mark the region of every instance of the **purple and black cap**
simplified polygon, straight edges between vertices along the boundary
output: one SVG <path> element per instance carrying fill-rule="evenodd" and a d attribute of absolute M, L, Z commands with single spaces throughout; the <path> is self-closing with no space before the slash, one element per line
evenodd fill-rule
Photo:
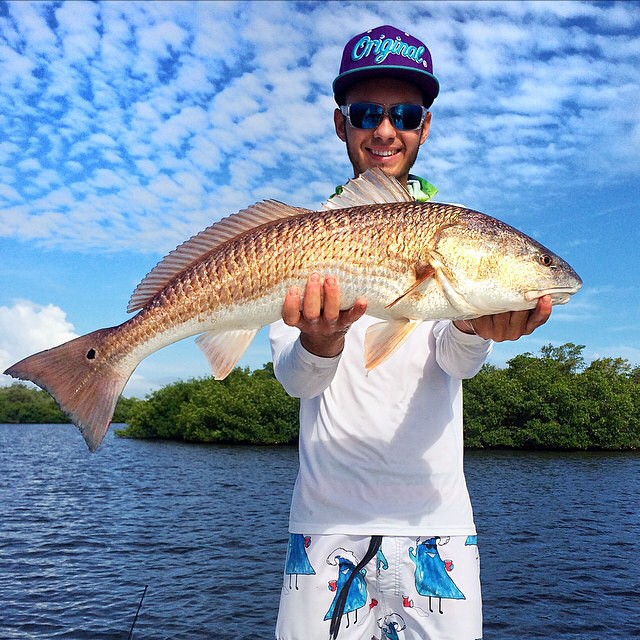
<path fill-rule="evenodd" d="M 352 38 L 344 48 L 339 73 L 333 83 L 334 96 L 338 105 L 344 104 L 344 97 L 348 88 L 355 83 L 374 77 L 390 77 L 407 81 L 419 87 L 422 92 L 425 106 L 429 107 L 439 92 L 439 82 L 433 74 L 433 70 L 431 54 L 425 44 L 409 34 L 389 25 L 385 25 L 367 31 Z"/>

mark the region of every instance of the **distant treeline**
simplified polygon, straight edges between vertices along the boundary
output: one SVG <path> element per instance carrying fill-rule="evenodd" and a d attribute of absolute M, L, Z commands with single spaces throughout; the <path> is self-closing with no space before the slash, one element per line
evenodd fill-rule
<path fill-rule="evenodd" d="M 464 382 L 465 445 L 474 448 L 508 448 L 586 450 L 640 450 L 640 367 L 633 368 L 625 359 L 598 358 L 586 366 L 582 354 L 584 347 L 569 343 L 559 347 L 549 345 L 542 348 L 538 356 L 528 353 L 516 356 L 503 369 L 486 364 L 477 376 Z M 169 439 L 194 442 L 268 444 L 289 444 L 297 442 L 299 402 L 287 395 L 274 377 L 271 363 L 258 370 L 236 368 L 223 382 L 205 378 L 171 384 L 149 395 L 146 400 L 120 399 L 113 422 L 127 422 L 126 428 L 116 432 L 123 437 Z M 0 423 L 52 423 L 68 421 L 47 393 L 15 384 L 0 390 Z"/>
<path fill-rule="evenodd" d="M 289 397 L 274 376 L 271 362 L 258 370 L 235 368 L 228 377 L 220 382 L 207 377 L 184 382 L 177 382 L 164 387 L 150 395 L 147 400 L 138 402 L 131 406 L 127 418 L 127 428 L 119 431 L 118 435 L 127 437 L 164 438 L 196 442 L 219 443 L 272 444 L 289 444 L 297 441 L 299 400 Z"/>
<path fill-rule="evenodd" d="M 21 383 L 15 383 L 8 387 L 0 387 L 0 423 L 19 424 L 33 424 L 38 423 L 45 424 L 70 423 L 69 419 L 59 408 L 51 396 L 46 392 L 40 389 L 29 387 Z M 136 399 L 129 399 L 121 397 L 118 402 L 114 415 L 113 422 L 126 422 L 130 407 L 140 401 Z"/>

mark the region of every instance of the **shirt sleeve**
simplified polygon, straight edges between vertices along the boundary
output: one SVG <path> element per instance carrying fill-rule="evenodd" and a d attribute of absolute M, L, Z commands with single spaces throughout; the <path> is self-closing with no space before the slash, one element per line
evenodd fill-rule
<path fill-rule="evenodd" d="M 329 386 L 336 372 L 341 356 L 329 357 L 321 357 L 310 353 L 301 345 L 299 329 L 287 326 L 281 319 L 269 326 L 269 337 L 271 346 L 274 374 L 289 395 L 298 398 L 311 398 L 319 395 Z"/>
<path fill-rule="evenodd" d="M 493 341 L 484 339 L 478 336 L 462 332 L 450 321 L 441 321 L 436 323 L 433 330 L 436 341 L 436 359 L 440 367 L 451 377 L 461 380 L 473 377 L 478 373 L 492 349 Z"/>

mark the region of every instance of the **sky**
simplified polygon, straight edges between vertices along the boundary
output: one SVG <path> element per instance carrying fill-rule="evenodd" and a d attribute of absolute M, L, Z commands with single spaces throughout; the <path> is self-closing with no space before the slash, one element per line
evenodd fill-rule
<path fill-rule="evenodd" d="M 419 37 L 430 49 L 442 91 L 432 108 L 432 130 L 413 169 L 438 187 L 437 201 L 461 203 L 512 224 L 566 259 L 582 277 L 585 287 L 565 306 L 555 308 L 549 322 L 529 337 L 496 345 L 490 361 L 500 367 L 518 353 L 538 353 L 542 345 L 584 344 L 584 359 L 621 358 L 640 366 L 638 270 L 640 168 L 640 2 L 330 2 L 19 2 L 0 2 L 0 371 L 27 355 L 99 328 L 124 323 L 128 300 L 136 285 L 166 253 L 211 223 L 267 197 L 315 210 L 352 173 L 342 142 L 334 135 L 332 85 L 345 43 L 357 33 L 388 23 Z M 209 375 L 207 361 L 190 338 L 152 355 L 133 374 L 124 395 L 141 397 L 172 381 Z M 239 364 L 257 369 L 270 360 L 268 340 L 262 330 Z M 0 385 L 14 380 L 0 374 Z"/>

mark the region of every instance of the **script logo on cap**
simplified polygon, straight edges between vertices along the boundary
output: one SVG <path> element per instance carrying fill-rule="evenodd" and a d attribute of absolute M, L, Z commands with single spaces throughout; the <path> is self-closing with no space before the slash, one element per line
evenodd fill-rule
<path fill-rule="evenodd" d="M 411 60 L 426 67 L 428 66 L 425 62 L 422 57 L 427 47 L 421 46 L 417 47 L 408 43 L 403 41 L 399 35 L 395 39 L 388 38 L 381 34 L 379 39 L 372 39 L 369 35 L 365 35 L 357 41 L 351 52 L 351 60 L 356 61 L 373 54 L 373 61 L 377 64 L 382 64 L 390 54 L 398 55 Z"/>

